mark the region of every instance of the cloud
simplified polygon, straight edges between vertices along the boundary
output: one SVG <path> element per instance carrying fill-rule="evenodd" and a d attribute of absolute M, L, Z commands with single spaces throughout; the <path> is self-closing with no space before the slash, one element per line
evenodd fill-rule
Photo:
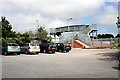
<path fill-rule="evenodd" d="M 118 14 L 117 9 L 116 9 L 112 6 L 107 6 L 107 8 L 106 6 L 104 10 L 100 15 L 96 16 L 96 21 L 99 25 L 100 24 L 107 26 L 112 26 L 117 24 L 115 24 L 116 22 L 116 18 Z"/>
<path fill-rule="evenodd" d="M 102 9 L 100 13 L 96 15 L 95 15 L 94 19 L 97 24 L 98 32 L 99 33 L 111 33 L 115 35 L 118 33 L 117 28 L 117 27 L 116 23 L 118 14 L 117 5 L 116 6 L 110 5 L 105 6 L 107 5 L 105 5 Z M 117 4 L 116 2 L 115 4 Z"/>
<path fill-rule="evenodd" d="M 72 0 L 60 0 L 62 1 L 56 0 L 51 0 L 53 1 L 45 0 L 41 0 L 39 1 L 35 0 L 34 2 L 32 1 L 28 2 L 30 1 L 27 0 L 23 1 L 15 1 L 7 2 L 3 2 L 3 9 L 4 7 L 3 13 L 11 15 L 23 14 L 27 14 L 31 15 L 36 14 L 40 14 L 45 17 L 55 18 L 58 17 L 62 17 L 64 18 L 74 16 L 74 17 L 85 16 L 89 14 L 93 14 L 93 10 L 97 9 L 104 3 L 102 2 L 97 1 L 99 0 L 94 0 L 87 2 L 84 0 L 79 0 L 81 1 L 77 0 L 76 1 Z"/>
<path fill-rule="evenodd" d="M 31 30 L 35 30 L 37 28 L 37 24 L 36 20 L 39 20 L 39 25 L 42 25 L 46 27 L 46 29 L 48 29 L 54 27 L 60 27 L 66 25 L 68 25 L 67 19 L 71 17 L 74 19 L 68 23 L 71 24 L 85 24 L 83 20 L 85 18 L 83 17 L 92 16 L 93 19 L 94 17 L 95 22 L 99 24 L 106 25 L 104 26 L 109 26 L 113 25 L 116 20 L 116 13 L 117 15 L 116 9 L 111 6 L 105 8 L 103 12 L 99 14 L 100 10 L 103 5 L 105 5 L 105 1 L 103 0 L 100 1 L 96 0 L 87 1 L 87 0 L 52 0 L 8 0 L 4 0 L 2 3 L 2 16 L 6 16 L 11 23 L 13 27 L 16 31 L 22 32 Z"/>

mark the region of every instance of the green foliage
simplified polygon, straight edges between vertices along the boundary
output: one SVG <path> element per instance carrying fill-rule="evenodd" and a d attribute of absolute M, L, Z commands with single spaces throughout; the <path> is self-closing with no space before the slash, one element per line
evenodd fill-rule
<path fill-rule="evenodd" d="M 48 34 L 44 27 L 40 26 L 37 31 L 35 35 L 36 36 L 38 40 L 45 40 L 49 42 L 51 42 L 52 38 L 49 36 L 48 35 Z"/>
<path fill-rule="evenodd" d="M 48 35 L 48 34 L 44 27 L 42 27 L 42 26 L 38 28 L 37 32 L 35 34 L 31 32 L 33 31 L 30 32 L 32 33 L 26 32 L 22 34 L 18 32 L 16 32 L 12 30 L 12 26 L 8 20 L 6 20 L 6 17 L 1 17 L 0 26 L 1 26 L 0 29 L 1 27 L 0 31 L 2 28 L 2 37 L 3 37 L 1 41 L 3 43 L 18 43 L 19 44 L 29 42 L 32 40 L 34 40 L 36 38 L 39 40 L 45 40 L 49 42 L 51 42 L 52 38 L 49 36 Z"/>
<path fill-rule="evenodd" d="M 36 35 L 36 37 L 40 40 L 46 40 L 48 32 L 47 34 L 47 32 L 44 27 L 40 26 L 42 27 L 39 27 L 35 35 Z"/>
<path fill-rule="evenodd" d="M 115 37 L 111 34 L 98 34 L 97 38 L 98 36 L 98 39 L 105 38 L 113 38 Z"/>
<path fill-rule="evenodd" d="M 12 30 L 12 25 L 8 22 L 10 21 L 6 20 L 6 17 L 1 17 L 1 21 L 2 31 L 2 37 L 4 38 L 8 38 L 16 36 L 15 35 L 15 34 Z"/>
<path fill-rule="evenodd" d="M 1 17 L 0 25 L 1 27 L 0 28 L 2 28 L 2 38 L 3 36 L 2 41 L 3 45 L 5 43 L 16 43 L 20 44 L 24 42 L 30 42 L 31 40 L 32 39 L 28 37 L 31 36 L 27 33 L 24 33 L 22 34 L 18 32 L 18 33 L 14 31 L 12 31 L 12 26 L 8 20 L 6 20 L 6 17 Z"/>
<path fill-rule="evenodd" d="M 0 47 L 2 44 L 2 38 L 0 38 Z"/>
<path fill-rule="evenodd" d="M 6 41 L 3 37 L 2 39 L 2 43 L 6 43 Z"/>
<path fill-rule="evenodd" d="M 48 35 L 47 40 L 49 43 L 52 41 L 52 37 L 50 36 L 49 37 Z"/>
<path fill-rule="evenodd" d="M 117 34 L 115 38 L 120 38 L 120 34 Z"/>
<path fill-rule="evenodd" d="M 26 38 L 29 38 L 30 35 L 26 32 L 27 33 L 23 33 L 22 36 Z"/>

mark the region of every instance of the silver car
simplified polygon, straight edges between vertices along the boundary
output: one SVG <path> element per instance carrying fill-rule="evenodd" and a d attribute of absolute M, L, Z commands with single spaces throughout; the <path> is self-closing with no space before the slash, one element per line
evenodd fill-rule
<path fill-rule="evenodd" d="M 40 48 L 38 44 L 30 43 L 24 43 L 26 44 L 22 44 L 21 47 L 21 52 L 25 53 L 26 54 L 31 53 L 38 54 L 40 52 Z"/>

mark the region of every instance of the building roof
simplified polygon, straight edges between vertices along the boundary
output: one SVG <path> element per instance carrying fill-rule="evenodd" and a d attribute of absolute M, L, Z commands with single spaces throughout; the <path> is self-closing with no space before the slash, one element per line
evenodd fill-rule
<path fill-rule="evenodd" d="M 83 25 L 72 25 L 60 27 L 55 28 L 57 29 L 60 28 L 71 27 L 79 27 L 77 26 L 81 27 L 84 26 L 88 27 L 90 25 L 86 25 L 82 24 Z"/>

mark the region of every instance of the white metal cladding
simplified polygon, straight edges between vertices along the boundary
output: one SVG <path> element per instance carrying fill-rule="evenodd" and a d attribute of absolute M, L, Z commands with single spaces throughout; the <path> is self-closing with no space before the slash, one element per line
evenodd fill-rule
<path fill-rule="evenodd" d="M 55 33 L 60 32 L 61 32 L 61 36 L 59 36 L 59 41 L 62 42 L 69 42 L 73 39 L 76 39 L 84 41 L 87 43 L 90 43 L 91 38 L 90 40 L 90 34 L 88 33 L 92 33 L 92 36 L 96 35 L 95 36 L 96 38 L 97 33 L 97 29 L 95 24 L 91 24 L 93 25 L 73 25 L 61 27 L 55 28 L 55 30 L 51 29 L 52 30 L 51 33 L 57 32 Z"/>
<path fill-rule="evenodd" d="M 69 25 L 71 26 L 67 26 L 56 28 L 55 29 L 56 32 L 70 32 L 79 31 L 83 31 L 88 27 L 90 26 L 88 25 Z"/>

